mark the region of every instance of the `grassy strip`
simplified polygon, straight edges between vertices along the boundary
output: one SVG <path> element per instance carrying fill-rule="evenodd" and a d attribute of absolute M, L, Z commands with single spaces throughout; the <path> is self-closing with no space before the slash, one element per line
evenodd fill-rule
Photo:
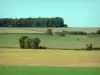
<path fill-rule="evenodd" d="M 50 47 L 46 47 L 46 49 L 44 49 L 45 50 L 51 49 L 51 50 L 87 50 L 85 48 L 74 49 L 74 48 L 67 49 L 67 48 L 50 48 Z M 8 49 L 21 49 L 19 47 L 5 47 L 5 46 L 0 46 L 0 48 L 8 48 Z M 100 50 L 100 48 L 93 48 L 92 50 Z M 41 49 L 40 49 L 41 50 Z M 43 49 L 42 49 L 43 50 Z"/>
<path fill-rule="evenodd" d="M 53 67 L 49 66 L 51 67 L 39 66 L 0 66 L 0 75 L 100 75 L 100 67 Z"/>
<path fill-rule="evenodd" d="M 19 47 L 9 47 L 5 46 L 7 47 L 3 46 L 0 46 L 0 48 L 4 48 L 13 49 L 19 49 Z"/>

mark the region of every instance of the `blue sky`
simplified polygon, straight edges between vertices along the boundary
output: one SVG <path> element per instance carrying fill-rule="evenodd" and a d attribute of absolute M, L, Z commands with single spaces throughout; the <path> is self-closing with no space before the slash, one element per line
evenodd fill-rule
<path fill-rule="evenodd" d="M 100 0 L 0 0 L 0 18 L 21 18 L 34 17 L 32 18 L 37 17 L 62 17 L 64 18 L 64 22 L 70 27 L 100 27 Z"/>

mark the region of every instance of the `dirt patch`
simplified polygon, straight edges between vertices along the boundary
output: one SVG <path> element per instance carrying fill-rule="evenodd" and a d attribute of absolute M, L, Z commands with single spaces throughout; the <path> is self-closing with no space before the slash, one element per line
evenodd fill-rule
<path fill-rule="evenodd" d="M 55 50 L 56 51 L 52 50 L 45 50 L 47 51 L 43 50 L 19 50 L 15 49 L 17 50 L 0 50 L 0 65 L 18 65 L 25 66 L 23 65 L 32 66 L 100 66 L 100 50 L 98 54 L 98 50 L 97 52 L 93 52 L 83 51 L 83 53 L 80 51 L 73 51 Z"/>

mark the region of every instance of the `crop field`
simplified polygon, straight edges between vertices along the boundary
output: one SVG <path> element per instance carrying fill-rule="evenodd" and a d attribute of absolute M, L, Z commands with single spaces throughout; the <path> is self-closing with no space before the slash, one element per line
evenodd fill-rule
<path fill-rule="evenodd" d="M 99 75 L 100 73 L 100 51 L 83 51 L 67 50 L 49 50 L 51 49 L 47 50 L 36 50 L 24 49 L 26 50 L 20 49 L 6 49 L 2 48 L 4 49 L 0 49 L 0 75 Z"/>
<path fill-rule="evenodd" d="M 66 50 L 52 50 L 54 49 L 50 50 L 52 49 L 44 50 L 38 50 L 24 49 L 26 50 L 22 49 L 6 49 L 2 48 L 4 49 L 0 49 L 0 65 L 26 65 L 41 66 L 100 66 L 100 51 L 82 51 Z"/>
<path fill-rule="evenodd" d="M 1 66 L 0 69 L 0 75 L 100 75 L 100 68 L 98 67 L 51 67 L 37 66 Z"/>
<path fill-rule="evenodd" d="M 100 75 L 100 51 L 98 50 L 93 50 L 89 51 L 83 50 L 82 49 L 86 48 L 86 44 L 93 44 L 93 47 L 95 47 L 99 48 L 100 46 L 100 35 L 67 35 L 63 37 L 58 35 L 48 35 L 40 34 L 45 32 L 47 28 L 0 28 L 0 75 Z M 20 49 L 19 47 L 19 43 L 18 39 L 22 36 L 35 37 L 39 37 L 41 41 L 40 45 L 43 46 L 44 46 L 48 49 Z M 96 32 L 99 28 L 81 28 L 83 29 L 77 28 L 52 28 L 53 30 L 53 32 L 65 30 L 72 31 L 85 31 L 88 33 L 92 32 Z M 72 50 L 74 49 L 81 49 L 79 50 Z M 66 50 L 69 49 L 71 50 Z"/>
<path fill-rule="evenodd" d="M 69 49 L 81 49 L 86 48 L 86 44 L 93 44 L 94 47 L 100 47 L 100 41 L 99 43 L 100 39 L 100 35 L 67 35 L 64 37 L 57 35 L 53 35 L 55 36 L 49 35 L 37 34 L 29 33 L 31 34 L 27 33 L 28 34 L 22 33 L 15 33 L 17 34 L 13 33 L 1 33 L 0 36 L 0 47 L 2 48 L 6 48 L 4 47 L 9 48 L 19 48 L 19 43 L 18 39 L 22 36 L 35 37 L 39 37 L 41 41 L 40 45 L 45 46 L 49 48 L 53 48 L 58 49 L 56 48 Z M 79 41 L 76 40 L 79 39 Z"/>
<path fill-rule="evenodd" d="M 99 43 L 100 39 L 100 35 L 67 35 L 64 37 L 62 37 L 58 35 L 51 36 L 49 35 L 50 36 L 46 35 L 41 35 L 41 33 L 43 33 L 49 28 L 9 28 L 3 27 L 5 28 L 0 27 L 0 48 L 19 48 L 19 44 L 18 39 L 22 36 L 35 37 L 39 37 L 41 41 L 40 45 L 45 46 L 49 48 L 53 48 L 58 49 L 56 48 L 63 49 L 81 49 L 86 48 L 86 44 L 93 44 L 94 47 L 100 47 L 100 41 Z M 83 31 L 88 33 L 93 32 L 95 32 L 99 29 L 100 29 L 100 28 L 50 28 L 54 31 L 52 32 L 55 32 L 64 30 L 69 31 Z M 79 41 L 76 40 L 79 39 Z"/>

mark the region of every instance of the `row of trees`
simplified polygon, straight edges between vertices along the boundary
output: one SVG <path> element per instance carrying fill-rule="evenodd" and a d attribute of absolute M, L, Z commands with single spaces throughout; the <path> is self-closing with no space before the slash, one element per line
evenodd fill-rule
<path fill-rule="evenodd" d="M 39 47 L 40 39 L 38 38 L 28 38 L 27 36 L 23 36 L 19 39 L 20 47 L 20 48 L 25 49 L 38 49 Z"/>
<path fill-rule="evenodd" d="M 21 49 L 46 49 L 46 47 L 44 46 L 39 46 L 39 44 L 41 41 L 38 37 L 34 38 L 29 38 L 26 36 L 21 36 L 23 37 L 19 38 L 19 44 Z"/>
<path fill-rule="evenodd" d="M 29 17 L 31 18 L 18 18 L 20 19 L 16 18 L 15 19 L 11 18 L 0 18 L 0 27 L 69 27 L 65 24 L 64 23 L 64 19 L 61 17 L 47 18 L 39 18 L 41 17 L 37 18 L 33 18 Z"/>
<path fill-rule="evenodd" d="M 57 34 L 61 36 L 65 36 L 66 34 L 79 35 L 88 35 L 93 34 L 91 35 L 100 34 L 100 30 L 95 31 L 97 32 L 86 33 L 88 32 L 78 31 L 67 31 L 63 30 L 60 32 L 55 32 L 55 34 Z"/>
<path fill-rule="evenodd" d="M 88 33 L 81 31 L 67 31 L 63 30 L 60 32 L 55 32 L 55 34 L 59 35 L 60 36 L 64 36 L 68 34 L 75 35 L 88 35 L 92 34 L 92 35 L 96 34 L 100 34 L 100 30 L 95 31 L 97 32 Z M 45 33 L 45 34 L 49 35 L 53 35 L 54 33 L 52 31 L 52 29 L 47 29 Z"/>

